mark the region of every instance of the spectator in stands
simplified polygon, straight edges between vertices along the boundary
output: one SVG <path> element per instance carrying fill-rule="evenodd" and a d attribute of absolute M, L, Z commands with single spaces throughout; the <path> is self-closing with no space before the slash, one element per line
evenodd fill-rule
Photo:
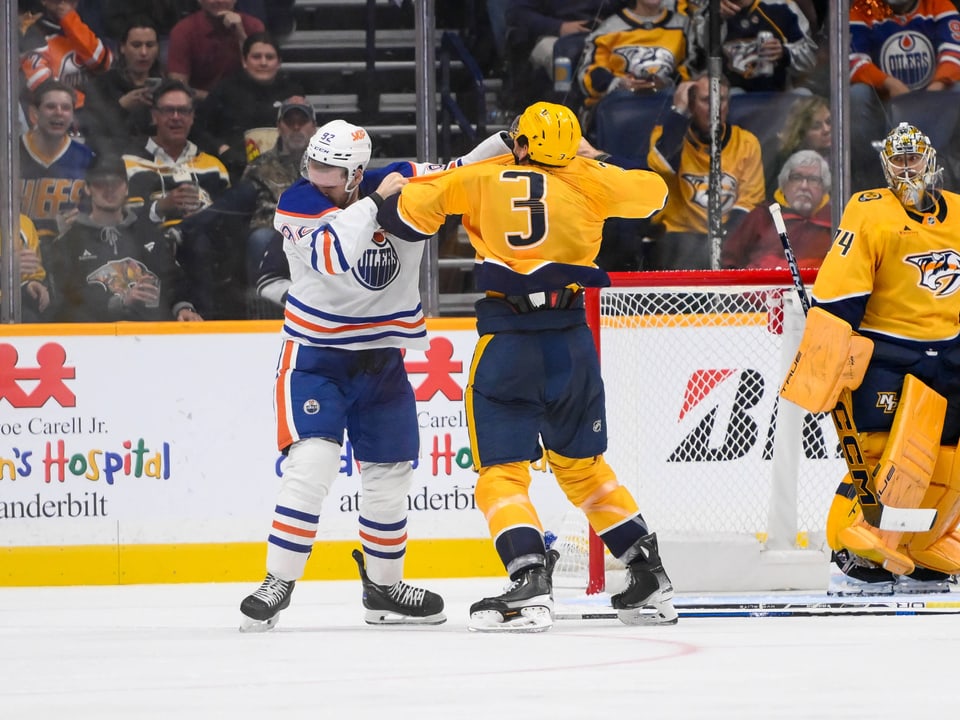
<path fill-rule="evenodd" d="M 766 185 L 769 193 L 776 189 L 777 176 L 788 158 L 799 150 L 812 150 L 829 160 L 832 144 L 831 110 L 827 100 L 819 96 L 807 96 L 799 98 L 794 102 L 778 136 L 779 146 L 778 151 L 774 157 L 764 157 Z"/>
<path fill-rule="evenodd" d="M 120 40 L 134 18 L 148 17 L 152 22 L 152 26 L 156 28 L 159 38 L 167 38 L 176 23 L 195 9 L 195 2 L 191 0 L 103 0 L 103 15 L 108 36 Z"/>
<path fill-rule="evenodd" d="M 77 91 L 75 107 L 82 107 L 84 103 L 83 89 L 90 77 L 108 71 L 112 62 L 112 52 L 103 42 L 83 21 L 77 11 L 78 0 L 42 0 L 43 15 L 29 27 L 22 42 L 26 49 L 21 58 L 21 67 L 28 91 L 34 91 L 46 80 L 58 80 Z"/>
<path fill-rule="evenodd" d="M 709 77 L 701 75 L 692 81 L 681 83 L 674 94 L 674 107 L 663 124 L 656 127 L 651 137 L 648 166 L 663 177 L 669 189 L 668 203 L 655 220 L 664 234 L 656 244 L 654 269 L 708 269 L 714 266 L 708 239 L 708 199 L 710 160 Z M 740 127 L 726 124 L 730 86 L 721 78 L 720 122 L 722 126 L 721 167 L 721 208 L 723 233 L 730 233 L 747 213 L 763 201 L 766 196 L 760 145 L 756 136 Z"/>
<path fill-rule="evenodd" d="M 505 79 L 515 84 L 509 99 L 511 106 L 518 110 L 528 105 L 531 96 L 540 96 L 553 85 L 554 71 L 554 46 L 560 37 L 578 35 L 584 37 L 622 4 L 619 0 L 515 0 L 509 6 L 506 13 L 507 34 L 506 39 L 508 73 Z"/>
<path fill-rule="evenodd" d="M 242 46 L 248 36 L 265 30 L 264 24 L 253 16 L 233 11 L 237 0 L 198 0 L 201 9 L 178 22 L 171 31 L 167 68 L 170 77 L 186 84 L 194 90 L 198 99 L 203 99 L 219 80 L 242 69 Z"/>
<path fill-rule="evenodd" d="M 57 319 L 64 322 L 96 322 L 168 320 L 191 321 L 202 320 L 189 298 L 189 290 L 184 274 L 176 262 L 172 248 L 153 223 L 139 221 L 137 215 L 126 207 L 128 185 L 124 160 L 118 155 L 98 155 L 86 174 L 86 191 L 90 199 L 90 211 L 80 215 L 67 233 L 59 240 L 54 249 L 51 270 L 59 296 Z"/>
<path fill-rule="evenodd" d="M 800 268 L 818 268 L 830 247 L 833 237 L 829 194 L 831 178 L 828 162 L 818 153 L 812 150 L 800 150 L 789 157 L 780 172 L 774 199 L 780 204 L 793 251 Z M 723 242 L 720 264 L 722 268 L 777 268 L 786 267 L 783 247 L 766 204 L 754 208 Z"/>
<path fill-rule="evenodd" d="M 35 226 L 27 216 L 19 214 L 19 227 L 20 245 L 18 249 L 21 298 L 21 320 L 25 323 L 33 323 L 43 321 L 51 299 L 46 271 L 43 265 L 38 235 Z"/>
<path fill-rule="evenodd" d="M 595 31 L 586 38 L 583 55 L 577 70 L 577 78 L 585 98 L 585 106 L 590 109 L 606 94 L 617 89 L 643 94 L 665 91 L 672 92 L 678 81 L 690 78 L 685 64 L 688 56 L 687 17 L 668 9 L 666 0 L 635 0 L 630 6 L 622 9 L 602 22 Z"/>
<path fill-rule="evenodd" d="M 85 172 L 93 157 L 92 151 L 85 145 L 71 138 L 68 134 L 74 123 L 75 91 L 57 80 L 47 80 L 35 90 L 29 112 L 29 117 L 32 128 L 20 138 L 21 211 L 35 223 L 44 250 L 75 217 L 81 198 Z"/>
<path fill-rule="evenodd" d="M 789 73 L 806 73 L 815 66 L 817 47 L 810 35 L 810 27 L 806 16 L 794 3 L 768 0 L 720 0 L 722 48 L 724 73 L 734 91 L 780 91 L 791 89 Z M 707 47 L 707 39 L 704 35 L 710 23 L 700 23 L 698 43 L 703 48 Z"/>
<path fill-rule="evenodd" d="M 277 121 L 278 139 L 276 146 L 253 160 L 246 168 L 241 184 L 250 183 L 256 190 L 256 206 L 250 222 L 250 232 L 247 242 L 248 282 L 256 284 L 257 294 L 282 308 L 290 282 L 289 267 L 282 247 L 283 237 L 274 229 L 274 215 L 280 195 L 301 176 L 301 161 L 310 139 L 316 131 L 315 111 L 302 96 L 293 96 L 284 101 L 280 108 Z"/>
<path fill-rule="evenodd" d="M 247 162 L 271 147 L 277 136 L 277 107 L 285 98 L 304 95 L 302 85 L 282 72 L 279 45 L 268 33 L 255 33 L 247 37 L 243 45 L 242 69 L 218 82 L 198 110 L 198 122 L 212 137 L 213 146 L 209 150 L 214 151 L 231 173 L 231 178 L 235 180 L 241 175 Z"/>
<path fill-rule="evenodd" d="M 190 281 L 199 311 L 207 318 L 218 318 L 218 289 L 231 278 L 231 262 L 228 243 L 216 242 L 215 218 L 200 216 L 230 186 L 227 170 L 217 158 L 202 152 L 188 138 L 194 121 L 194 100 L 189 88 L 179 81 L 167 79 L 154 93 L 153 121 L 156 127 L 156 133 L 124 156 L 129 180 L 129 207 L 165 230 L 179 246 L 177 255 Z M 242 261 L 242 251 L 237 254 Z"/>
<path fill-rule="evenodd" d="M 159 34 L 153 21 L 148 16 L 133 17 L 120 39 L 117 63 L 109 71 L 91 81 L 88 87 L 88 100 L 80 118 L 81 129 L 88 144 L 97 152 L 122 149 L 131 138 L 148 136 L 152 125 L 153 92 L 162 80 L 159 62 Z"/>
<path fill-rule="evenodd" d="M 851 75 L 850 100 L 853 127 L 858 128 L 851 141 L 851 158 L 854 190 L 882 186 L 885 181 L 878 167 L 872 142 L 883 139 L 890 124 L 887 101 L 910 92 L 956 90 L 960 75 L 960 16 L 951 0 L 855 0 L 850 7 L 850 61 Z M 944 155 L 947 138 L 935 138 L 934 142 Z M 915 104 L 917 112 L 923 112 L 919 99 Z M 943 100 L 955 105 L 958 99 Z"/>

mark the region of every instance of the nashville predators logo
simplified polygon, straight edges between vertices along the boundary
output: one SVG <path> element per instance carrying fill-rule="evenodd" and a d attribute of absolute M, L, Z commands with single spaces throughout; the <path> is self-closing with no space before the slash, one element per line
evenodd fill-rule
<path fill-rule="evenodd" d="M 960 288 L 960 253 L 951 249 L 944 251 L 936 251 L 920 254 L 907 256 L 904 261 L 917 267 L 921 274 L 919 285 L 934 292 L 936 296 L 941 297 L 953 294 Z"/>
<path fill-rule="evenodd" d="M 668 80 L 674 74 L 675 60 L 673 53 L 664 47 L 628 46 L 623 46 L 614 50 L 614 54 L 620 56 L 624 59 L 625 71 L 640 79 L 651 76 L 657 76 L 664 80 Z"/>
<path fill-rule="evenodd" d="M 876 407 L 882 409 L 885 414 L 894 414 L 898 405 L 897 393 L 884 391 L 877 393 L 877 398 Z"/>
<path fill-rule="evenodd" d="M 683 174 L 682 179 L 690 185 L 691 202 L 698 207 L 703 208 L 706 212 L 708 205 L 709 177 L 705 175 Z M 720 183 L 721 212 L 726 215 L 734 206 L 739 196 L 739 184 L 736 178 L 727 173 L 722 173 Z"/>

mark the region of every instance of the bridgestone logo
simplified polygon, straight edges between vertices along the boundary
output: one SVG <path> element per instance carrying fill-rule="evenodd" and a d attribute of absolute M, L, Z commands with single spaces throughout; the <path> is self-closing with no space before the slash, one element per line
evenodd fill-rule
<path fill-rule="evenodd" d="M 772 459 L 778 402 L 774 402 L 770 418 L 757 418 L 755 410 L 766 392 L 766 384 L 760 372 L 754 369 L 743 369 L 738 371 L 700 370 L 692 374 L 688 382 L 683 414 L 696 406 L 709 407 L 702 418 L 669 455 L 668 462 L 713 462 L 735 460 L 743 457 L 752 451 L 764 433 L 763 460 Z M 826 413 L 808 413 L 804 415 L 802 432 L 804 456 L 810 459 L 825 459 L 838 456 L 837 447 L 829 448 L 819 421 Z M 721 406 L 720 393 L 713 392 L 722 382 L 738 382 L 730 408 Z M 718 418 L 728 418 L 727 423 L 718 422 Z"/>

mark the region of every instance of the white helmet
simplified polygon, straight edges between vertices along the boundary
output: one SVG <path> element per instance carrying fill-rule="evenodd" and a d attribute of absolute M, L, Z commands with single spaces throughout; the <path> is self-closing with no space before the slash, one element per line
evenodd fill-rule
<path fill-rule="evenodd" d="M 885 139 L 881 148 L 880 156 L 885 177 L 890 188 L 897 196 L 905 207 L 920 209 L 926 195 L 935 203 L 939 198 L 942 185 L 942 168 L 938 167 L 936 151 L 933 147 L 928 137 L 915 127 L 902 121 Z M 904 167 L 903 162 L 893 162 L 894 158 L 904 155 L 915 155 L 920 157 L 913 168 Z"/>
<path fill-rule="evenodd" d="M 372 151 L 371 141 L 365 129 L 339 119 L 328 122 L 317 130 L 310 140 L 304 155 L 302 173 L 306 177 L 306 163 L 308 158 L 325 165 L 342 167 L 347 170 L 345 189 L 349 194 L 358 186 L 357 171 L 365 168 L 371 157 Z"/>

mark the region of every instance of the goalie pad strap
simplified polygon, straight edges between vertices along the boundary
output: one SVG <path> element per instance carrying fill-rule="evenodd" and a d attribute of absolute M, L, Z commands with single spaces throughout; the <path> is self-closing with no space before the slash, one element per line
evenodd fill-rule
<path fill-rule="evenodd" d="M 803 337 L 790 369 L 780 391 L 782 397 L 811 412 L 823 412 L 834 408 L 841 392 L 846 388 L 855 389 L 861 384 L 873 349 L 873 342 L 867 338 L 854 334 L 849 323 L 819 308 L 812 308 L 807 316 Z"/>

